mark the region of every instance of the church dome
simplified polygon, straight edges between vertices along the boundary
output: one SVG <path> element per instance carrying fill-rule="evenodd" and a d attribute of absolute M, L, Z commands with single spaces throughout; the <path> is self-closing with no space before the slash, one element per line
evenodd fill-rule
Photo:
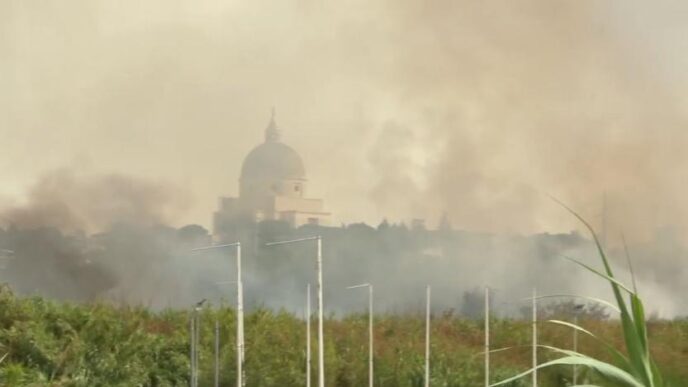
<path fill-rule="evenodd" d="M 305 179 L 305 169 L 302 161 L 297 152 L 290 147 L 280 142 L 266 142 L 256 147 L 248 154 L 243 163 L 241 171 L 241 180 L 276 180 L 299 179 Z"/>
<path fill-rule="evenodd" d="M 256 180 L 305 180 L 306 175 L 304 166 L 301 158 L 295 150 L 288 146 L 280 142 L 279 132 L 276 126 L 273 113 L 273 116 L 266 130 L 264 143 L 256 147 L 248 154 L 244 160 L 241 171 L 241 181 Z"/>

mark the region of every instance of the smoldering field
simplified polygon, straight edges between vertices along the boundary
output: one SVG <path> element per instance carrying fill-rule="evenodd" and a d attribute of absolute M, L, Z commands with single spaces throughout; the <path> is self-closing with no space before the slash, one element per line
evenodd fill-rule
<path fill-rule="evenodd" d="M 583 239 L 536 235 L 581 230 L 572 218 L 542 194 L 549 193 L 571 205 L 599 227 L 602 197 L 607 196 L 606 227 L 608 244 L 618 259 L 622 231 L 627 237 L 643 291 L 652 308 L 667 316 L 685 313 L 686 272 L 688 140 L 686 102 L 686 5 L 678 2 L 648 2 L 452 1 L 354 1 L 342 4 L 235 2 L 193 2 L 179 0 L 138 2 L 78 1 L 56 5 L 13 0 L 0 3 L 0 135 L 4 142 L 0 162 L 3 238 L 18 254 L 1 274 L 26 294 L 38 290 L 57 297 L 83 299 L 99 297 L 158 306 L 184 305 L 210 294 L 231 298 L 231 289 L 211 287 L 216 275 L 232 268 L 230 258 L 187 257 L 180 225 L 207 222 L 219 196 L 234 193 L 241 159 L 259 141 L 271 105 L 276 105 L 285 140 L 303 155 L 309 177 L 309 196 L 323 197 L 338 222 L 378 224 L 384 216 L 393 222 L 425 217 L 431 229 L 445 211 L 458 231 L 450 236 L 375 232 L 361 227 L 325 230 L 333 240 L 326 241 L 326 296 L 333 310 L 353 308 L 359 295 L 339 289 L 353 282 L 374 281 L 387 308 L 406 308 L 419 304 L 425 282 L 434 284 L 436 307 L 459 307 L 462 291 L 486 284 L 496 287 L 504 301 L 514 301 L 536 284 L 543 292 L 607 293 L 604 285 L 558 259 L 559 253 L 594 260 L 589 244 Z M 299 309 L 312 266 L 304 251 L 247 251 L 247 294 L 254 302 Z M 49 171 L 65 164 L 68 172 L 61 179 Z M 203 240 L 200 229 L 185 230 Z M 77 168 L 75 182 L 64 181 Z M 294 257 L 279 261 L 278 254 Z"/>
<path fill-rule="evenodd" d="M 468 316 L 479 316 L 482 305 L 471 301 L 470 293 L 485 285 L 494 289 L 494 308 L 499 314 L 517 316 L 532 288 L 536 286 L 541 294 L 576 294 L 609 299 L 609 285 L 561 257 L 572 256 L 597 265 L 595 251 L 588 237 L 579 233 L 518 235 L 478 233 L 449 227 L 415 227 L 385 221 L 374 227 L 359 223 L 333 227 L 305 226 L 295 230 L 280 222 L 264 222 L 257 225 L 246 225 L 242 232 L 245 296 L 249 309 L 262 306 L 303 313 L 306 283 L 315 283 L 314 245 L 264 247 L 265 242 L 322 234 L 324 239 L 324 293 L 328 312 L 337 314 L 362 310 L 366 302 L 364 293 L 344 290 L 346 286 L 366 282 L 374 283 L 377 308 L 378 312 L 405 313 L 423 310 L 425 284 L 432 285 L 434 310 L 452 310 Z M 86 175 L 67 170 L 60 170 L 44 176 L 30 192 L 26 205 L 5 209 L 1 215 L 5 225 L 0 234 L 0 246 L 16 251 L 6 262 L 0 276 L 22 295 L 35 294 L 65 300 L 90 301 L 97 300 L 162 308 L 186 308 L 204 297 L 215 304 L 233 305 L 235 296 L 234 285 L 225 283 L 235 279 L 235 259 L 232 250 L 194 254 L 191 249 L 211 244 L 211 237 L 202 226 L 192 225 L 175 228 L 165 223 L 171 211 L 181 203 L 173 186 L 118 175 L 102 176 Z M 688 306 L 679 294 L 686 292 L 684 265 L 676 257 L 686 256 L 683 246 L 671 231 L 664 231 L 652 243 L 629 245 L 641 291 L 648 300 L 650 311 L 661 317 L 673 317 L 688 313 Z M 622 250 L 611 248 L 621 273 L 625 272 L 626 265 Z M 85 231 L 96 227 L 100 232 Z"/>

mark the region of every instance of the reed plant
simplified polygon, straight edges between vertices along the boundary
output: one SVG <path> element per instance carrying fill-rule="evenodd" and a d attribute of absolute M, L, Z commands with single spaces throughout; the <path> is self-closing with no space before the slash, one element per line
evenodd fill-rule
<path fill-rule="evenodd" d="M 552 346 L 542 345 L 538 346 L 559 356 L 554 359 L 547 361 L 517 375 L 491 385 L 494 386 L 503 386 L 530 375 L 540 369 L 558 366 L 577 366 L 592 372 L 600 383 L 611 386 L 638 387 L 663 387 L 667 386 L 660 370 L 651 353 L 648 338 L 648 331 L 644 305 L 636 287 L 635 276 L 627 249 L 626 254 L 633 284 L 629 288 L 615 277 L 607 254 L 594 229 L 583 217 L 566 205 L 557 201 L 583 224 L 592 236 L 596 250 L 604 269 L 598 270 L 574 258 L 563 257 L 609 282 L 616 302 L 615 310 L 620 314 L 620 326 L 625 348 L 623 352 L 593 333 L 576 324 L 558 320 L 548 320 L 552 323 L 567 326 L 593 338 L 609 352 L 613 361 L 603 361 L 579 352 Z M 579 387 L 590 387 L 594 384 L 580 384 Z"/>

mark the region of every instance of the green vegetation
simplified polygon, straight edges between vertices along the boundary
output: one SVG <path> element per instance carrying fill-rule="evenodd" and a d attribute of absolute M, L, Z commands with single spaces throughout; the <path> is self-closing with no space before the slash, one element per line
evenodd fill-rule
<path fill-rule="evenodd" d="M 583 376 L 585 386 L 591 386 L 590 380 L 602 382 L 606 385 L 634 387 L 664 387 L 673 383 L 665 379 L 650 349 L 648 327 L 643 304 L 637 289 L 632 265 L 627 250 L 626 254 L 633 283 L 632 289 L 620 282 L 615 277 L 604 249 L 592 226 L 578 214 L 562 203 L 559 203 L 584 224 L 592 236 L 604 269 L 600 271 L 575 259 L 566 258 L 610 283 L 618 309 L 620 320 L 620 329 L 626 351 L 621 351 L 598 335 L 578 325 L 558 320 L 549 320 L 548 322 L 568 327 L 591 337 L 607 349 L 612 361 L 605 361 L 580 351 L 573 351 L 554 346 L 542 345 L 541 348 L 560 355 L 558 358 L 541 363 L 527 371 L 492 385 L 495 386 L 504 385 L 520 380 L 536 371 L 555 366 L 582 366 L 585 372 Z"/>
<path fill-rule="evenodd" d="M 39 298 L 19 298 L 5 286 L 0 292 L 0 384 L 7 386 L 180 386 L 188 383 L 188 311 L 168 310 L 155 313 L 143 308 L 121 307 L 105 304 L 79 304 L 59 303 Z M 249 386 L 300 386 L 305 384 L 304 321 L 288 313 L 257 310 L 246 315 L 246 371 Z M 476 386 L 482 384 L 482 321 L 462 319 L 449 312 L 432 317 L 432 386 Z M 422 386 L 423 348 L 423 317 L 419 315 L 390 316 L 376 318 L 376 386 Z M 367 374 L 367 321 L 365 315 L 349 315 L 342 319 L 328 318 L 326 325 L 326 358 L 328 386 L 365 386 Z M 647 334 L 653 344 L 652 351 L 666 377 L 676 382 L 688 380 L 688 321 L 658 322 L 648 323 Z M 215 318 L 221 321 L 222 386 L 232 385 L 234 378 L 234 311 L 228 308 L 208 308 L 202 314 L 201 386 L 211 386 L 213 374 L 212 342 Z M 523 346 L 511 351 L 493 354 L 493 381 L 501 380 L 529 368 L 530 358 L 530 327 L 528 321 L 495 319 L 492 324 L 494 346 Z M 619 348 L 625 339 L 618 331 L 618 322 L 582 318 L 581 325 Z M 540 339 L 543 344 L 570 349 L 572 328 L 551 324 L 541 326 Z M 556 366 L 541 372 L 540 386 L 566 386 L 571 377 L 571 366 Z M 580 336 L 580 352 L 611 362 L 612 356 L 592 338 Z M 510 386 L 527 386 L 529 381 L 514 381 Z"/>

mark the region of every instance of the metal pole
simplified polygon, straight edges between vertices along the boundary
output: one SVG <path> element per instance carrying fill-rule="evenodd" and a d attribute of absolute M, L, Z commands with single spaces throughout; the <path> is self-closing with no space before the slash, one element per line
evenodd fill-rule
<path fill-rule="evenodd" d="M 237 387 L 241 387 L 245 386 L 243 365 L 245 353 L 244 352 L 244 330 L 243 299 L 242 269 L 241 266 L 241 245 L 238 241 L 236 244 L 236 253 L 237 257 L 236 261 L 237 267 L 236 266 L 237 276 L 237 331 L 236 335 L 237 355 Z"/>
<path fill-rule="evenodd" d="M 535 288 L 533 288 L 532 303 L 532 368 L 533 366 L 532 383 L 533 387 L 537 387 L 537 330 L 537 292 Z"/>
<path fill-rule="evenodd" d="M 189 383 L 190 387 L 194 387 L 194 383 L 195 377 L 194 373 L 195 367 L 194 368 L 195 354 L 195 320 L 194 313 L 191 314 L 190 319 L 189 339 L 190 343 L 190 358 L 189 356 L 190 364 L 190 372 Z"/>
<path fill-rule="evenodd" d="M 317 251 L 318 293 L 318 340 L 319 338 L 318 353 L 319 379 L 319 387 L 325 387 L 324 353 L 323 315 L 323 293 L 322 258 L 322 240 L 321 236 L 317 236 Z"/>
<path fill-rule="evenodd" d="M 306 386 L 311 387 L 311 298 L 310 283 L 307 284 L 306 307 Z"/>
<path fill-rule="evenodd" d="M 219 387 L 219 322 L 216 318 L 215 323 L 215 346 L 214 350 L 215 354 L 214 365 L 214 386 Z"/>
<path fill-rule="evenodd" d="M 198 350 L 199 340 L 199 321 L 198 310 L 196 306 L 193 311 L 192 315 L 191 330 L 191 387 L 197 387 L 198 383 L 198 356 L 199 348 Z"/>
<path fill-rule="evenodd" d="M 194 311 L 194 317 L 193 315 L 194 323 L 194 331 L 193 338 L 194 342 L 193 347 L 194 345 L 193 360 L 193 387 L 197 387 L 198 371 L 197 361 L 198 357 L 198 326 L 197 311 Z"/>
<path fill-rule="evenodd" d="M 195 376 L 195 387 L 198 387 L 198 382 L 200 374 L 199 369 L 199 363 L 201 348 L 200 336 L 201 334 L 201 320 L 200 322 L 201 316 L 197 311 L 196 318 L 196 334 L 195 357 L 195 369 L 196 367 Z"/>
<path fill-rule="evenodd" d="M 573 351 L 576 352 L 578 351 L 578 330 L 574 328 L 573 337 Z M 578 385 L 577 384 L 577 367 L 575 363 L 573 366 L 573 372 L 572 381 L 574 386 Z M 578 314 L 577 311 L 574 315 L 574 325 L 578 326 Z"/>
<path fill-rule="evenodd" d="M 490 373 L 490 334 L 489 329 L 490 325 L 489 296 L 489 288 L 485 286 L 485 304 L 484 309 L 485 317 L 484 315 L 485 333 L 485 365 L 485 387 L 489 387 Z"/>
<path fill-rule="evenodd" d="M 374 346 L 373 317 L 373 286 L 371 283 L 369 286 L 369 387 L 373 387 L 374 383 L 374 349 L 373 344 Z"/>
<path fill-rule="evenodd" d="M 430 326 L 430 309 L 431 293 L 431 289 L 430 285 L 426 285 L 426 321 L 425 344 L 425 381 L 424 383 L 425 387 L 429 387 L 430 383 Z"/>
<path fill-rule="evenodd" d="M 237 278 L 236 282 L 237 300 L 236 312 L 237 316 L 236 331 L 236 349 L 237 353 L 236 357 L 237 363 L 237 387 L 245 387 L 245 374 L 243 370 L 243 364 L 245 360 L 244 341 L 244 324 L 243 301 L 243 288 L 241 264 L 241 246 L 240 242 L 218 245 L 203 247 L 192 249 L 192 251 L 204 251 L 232 247 L 236 247 L 237 260 L 236 264 Z"/>
<path fill-rule="evenodd" d="M 317 244 L 316 264 L 317 274 L 317 285 L 318 319 L 318 387 L 325 387 L 324 349 L 323 316 L 323 286 L 322 263 L 322 237 L 318 235 L 319 236 L 308 237 L 299 239 L 284 241 L 266 243 L 266 246 L 270 246 L 286 244 L 305 241 L 316 240 Z"/>
<path fill-rule="evenodd" d="M 194 310 L 193 318 L 194 322 L 193 341 L 193 355 L 192 359 L 193 375 L 192 387 L 197 387 L 197 370 L 196 366 L 197 358 L 197 334 L 198 336 L 197 329 L 197 313 L 195 309 Z"/>

